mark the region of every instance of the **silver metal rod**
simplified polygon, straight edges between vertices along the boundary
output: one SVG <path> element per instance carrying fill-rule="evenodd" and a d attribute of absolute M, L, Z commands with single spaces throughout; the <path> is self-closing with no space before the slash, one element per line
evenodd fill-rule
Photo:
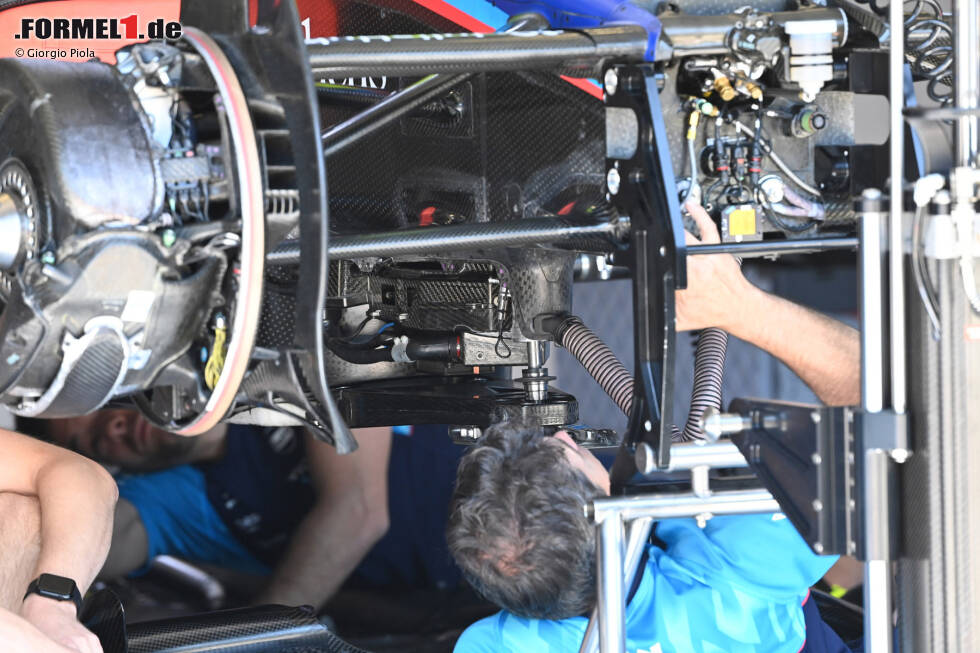
<path fill-rule="evenodd" d="M 759 489 L 737 490 L 714 493 L 710 498 L 705 499 L 692 494 L 656 494 L 603 498 L 594 500 L 590 507 L 596 521 L 603 520 L 608 513 L 619 513 L 625 521 L 643 517 L 658 519 L 693 517 L 703 513 L 710 513 L 714 515 L 735 514 L 746 514 L 780 512 L 780 507 L 768 491 Z"/>
<path fill-rule="evenodd" d="M 752 424 L 750 418 L 736 413 L 722 413 L 716 408 L 710 407 L 701 415 L 701 429 L 707 438 L 713 442 L 719 440 L 722 436 L 735 434 L 751 428 Z"/>
<path fill-rule="evenodd" d="M 870 653 L 888 653 L 892 651 L 893 635 L 891 590 L 892 580 L 890 553 L 890 499 L 888 491 L 888 478 L 891 462 L 888 452 L 878 449 L 866 451 L 863 483 L 864 493 L 864 522 L 866 555 L 865 560 L 864 635 L 866 650 Z"/>
<path fill-rule="evenodd" d="M 628 532 L 625 559 L 624 588 L 629 588 L 633 582 L 634 577 L 637 572 L 642 555 L 648 541 L 653 524 L 653 520 L 649 518 L 640 518 L 635 520 L 628 525 Z M 582 644 L 579 649 L 580 653 L 596 653 L 598 645 L 597 629 L 598 621 L 597 606 L 592 611 Z"/>
<path fill-rule="evenodd" d="M 883 408 L 884 367 L 881 337 L 883 333 L 883 258 L 881 194 L 877 189 L 867 189 L 863 192 L 859 232 L 861 244 L 859 250 L 861 336 L 861 367 L 862 407 L 867 412 L 880 412 Z"/>
<path fill-rule="evenodd" d="M 705 466 L 717 468 L 738 468 L 747 466 L 747 462 L 737 446 L 729 441 L 709 444 L 691 443 L 678 443 L 671 446 L 671 458 L 667 471 L 683 471 Z"/>
<path fill-rule="evenodd" d="M 629 230 L 629 220 L 624 218 L 609 222 L 597 223 L 554 217 L 546 217 L 498 223 L 478 223 L 453 226 L 415 228 L 395 231 L 331 237 L 329 245 L 330 259 L 342 259 L 412 255 L 435 254 L 472 249 L 495 248 L 521 245 L 542 244 L 580 243 L 589 247 L 614 249 L 616 244 Z M 285 241 L 267 255 L 266 260 L 269 265 L 294 265 L 299 263 L 300 249 L 298 241 Z"/>
<path fill-rule="evenodd" d="M 598 526 L 597 551 L 599 564 L 597 569 L 598 583 L 597 603 L 598 615 L 598 636 L 601 653 L 625 653 L 625 607 L 623 533 L 623 519 L 620 514 L 613 512 L 603 516 Z"/>
<path fill-rule="evenodd" d="M 688 255 L 701 255 L 727 253 L 743 257 L 752 256 L 764 256 L 780 254 L 791 254 L 853 249 L 858 248 L 858 239 L 851 237 L 841 237 L 839 238 L 820 238 L 717 244 L 688 246 L 687 251 Z"/>
<path fill-rule="evenodd" d="M 970 109 L 978 107 L 978 95 L 980 95 L 980 57 L 977 52 L 977 45 L 980 41 L 980 4 L 975 0 L 953 0 L 954 23 L 953 34 L 955 50 L 954 59 L 954 80 L 955 106 L 959 109 Z M 973 164 L 980 147 L 980 122 L 976 116 L 966 116 L 956 120 L 956 141 L 954 166 L 969 166 Z"/>
<path fill-rule="evenodd" d="M 904 3 L 897 0 L 889 5 L 889 16 L 891 28 L 889 58 L 890 100 L 890 160 L 889 247 L 889 285 L 890 383 L 892 409 L 899 414 L 904 414 L 907 394 L 906 383 L 905 283 L 904 276 L 905 247 L 903 186 L 904 180 L 904 119 L 902 113 L 904 106 Z M 977 39 L 973 39 L 971 47 L 976 48 Z M 976 59 L 978 54 L 974 51 L 969 57 Z M 977 0 L 966 0 L 975 5 Z"/>

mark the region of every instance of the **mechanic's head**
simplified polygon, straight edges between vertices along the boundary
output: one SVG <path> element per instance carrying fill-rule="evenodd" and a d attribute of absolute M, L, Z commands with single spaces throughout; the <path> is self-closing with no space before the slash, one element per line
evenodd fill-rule
<path fill-rule="evenodd" d="M 56 444 L 63 446 L 103 463 L 114 465 L 133 471 L 152 471 L 170 467 L 191 461 L 191 455 L 197 443 L 195 438 L 179 436 L 153 426 L 142 417 L 138 411 L 126 409 L 105 409 L 80 417 L 48 420 L 45 437 Z"/>
<path fill-rule="evenodd" d="M 449 521 L 448 538 L 450 550 L 469 582 L 488 600 L 520 617 L 558 619 L 580 615 L 592 608 L 595 598 L 595 528 L 585 516 L 583 506 L 593 498 L 610 493 L 607 471 L 591 452 L 577 445 L 564 430 L 547 438 L 538 427 L 509 422 L 492 426 L 476 446 L 460 461 Z"/>

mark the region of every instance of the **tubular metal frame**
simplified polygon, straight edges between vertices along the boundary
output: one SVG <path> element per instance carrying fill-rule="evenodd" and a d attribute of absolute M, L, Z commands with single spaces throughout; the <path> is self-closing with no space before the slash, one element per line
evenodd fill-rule
<path fill-rule="evenodd" d="M 871 441 L 870 429 L 866 427 L 862 435 L 864 450 L 862 483 L 864 510 L 863 514 L 865 567 L 864 572 L 864 638 L 869 653 L 888 653 L 892 650 L 891 623 L 892 600 L 890 512 L 892 507 L 888 481 L 891 471 L 891 452 L 881 447 L 881 443 Z M 861 309 L 861 372 L 862 410 L 869 415 L 882 413 L 886 408 L 884 395 L 886 368 L 879 335 L 886 331 L 888 315 L 885 310 L 884 268 L 885 243 L 880 191 L 868 189 L 862 194 L 860 267 Z M 903 260 L 900 249 L 899 257 L 891 256 L 889 261 Z M 898 200 L 890 202 L 893 207 L 902 203 Z M 862 425 L 870 424 L 869 420 L 863 420 Z M 889 219 L 888 228 L 894 226 Z M 892 359 L 891 370 L 896 362 Z"/>
<path fill-rule="evenodd" d="M 597 549 L 599 577 L 597 600 L 597 627 L 588 627 L 579 652 L 586 653 L 591 651 L 593 632 L 598 631 L 599 650 L 603 653 L 625 653 L 625 610 L 624 557 L 631 561 L 630 553 L 639 554 L 631 550 L 624 556 L 623 547 L 623 525 L 639 520 L 641 525 L 660 519 L 697 517 L 703 519 L 718 515 L 780 513 L 780 506 L 767 490 L 737 490 L 717 493 L 704 497 L 693 494 L 657 494 L 596 499 L 586 507 L 586 512 L 597 524 Z M 637 536 L 631 529 L 631 542 Z M 723 461 L 720 467 L 729 466 Z"/>

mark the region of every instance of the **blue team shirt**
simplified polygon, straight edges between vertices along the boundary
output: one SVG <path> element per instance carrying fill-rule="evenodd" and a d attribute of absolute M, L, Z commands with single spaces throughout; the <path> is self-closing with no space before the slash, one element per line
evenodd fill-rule
<path fill-rule="evenodd" d="M 781 514 L 714 517 L 701 530 L 691 518 L 660 521 L 655 532 L 666 548 L 651 546 L 638 589 L 626 609 L 627 653 L 799 653 L 805 646 L 807 633 L 803 605 L 808 596 L 808 588 L 826 573 L 838 557 L 814 555 L 789 521 Z M 455 646 L 455 653 L 501 652 L 510 651 L 549 653 L 578 651 L 588 620 L 584 616 L 560 620 L 524 619 L 502 611 L 467 628 Z"/>
<path fill-rule="evenodd" d="M 273 568 L 316 497 L 310 482 L 302 439 L 291 429 L 268 429 L 230 424 L 224 454 L 220 460 L 198 465 L 184 465 L 154 473 L 124 476 L 118 480 L 120 497 L 130 502 L 139 513 L 148 537 L 148 561 L 158 555 L 175 555 L 193 562 L 217 564 L 253 574 L 266 574 Z M 389 529 L 361 561 L 348 583 L 351 587 L 430 587 L 451 589 L 460 583 L 460 573 L 452 560 L 445 537 L 448 509 L 458 463 L 466 448 L 453 444 L 446 426 L 424 425 L 394 431 L 388 468 L 388 497 Z M 145 573 L 149 563 L 135 574 Z"/>

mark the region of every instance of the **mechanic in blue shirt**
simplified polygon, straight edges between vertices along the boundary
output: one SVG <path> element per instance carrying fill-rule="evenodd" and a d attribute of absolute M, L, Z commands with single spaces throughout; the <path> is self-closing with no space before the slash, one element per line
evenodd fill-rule
<path fill-rule="evenodd" d="M 77 418 L 50 420 L 45 433 L 52 441 L 124 470 L 118 479 L 119 496 L 109 556 L 100 577 L 109 578 L 146 572 L 154 557 L 165 554 L 267 576 L 269 582 L 254 602 L 321 607 L 344 582 L 360 587 L 455 589 L 461 579 L 445 544 L 446 511 L 463 448 L 452 443 L 445 426 L 355 429 L 359 449 L 343 456 L 299 427 L 269 428 L 224 424 L 192 439 L 154 428 L 136 410 L 110 409 Z"/>
<path fill-rule="evenodd" d="M 502 651 L 566 652 L 578 650 L 595 600 L 595 532 L 582 507 L 592 499 L 609 493 L 608 473 L 599 461 L 562 431 L 547 438 L 538 429 L 517 423 L 495 425 L 460 463 L 449 523 L 449 547 L 470 584 L 504 611 L 468 627 L 455 647 L 459 653 Z M 692 518 L 659 522 L 654 533 L 663 546 L 650 545 L 625 611 L 628 653 L 797 653 L 801 651 L 848 651 L 840 639 L 820 619 L 807 591 L 838 559 L 814 555 L 783 514 L 715 517 L 700 528 Z M 754 288 L 742 275 L 737 262 L 731 256 L 702 256 L 688 258 L 689 289 L 678 294 L 677 330 L 717 326 L 770 352 L 792 368 L 825 403 L 847 406 L 860 401 L 858 333 L 847 326 Z M 688 206 L 707 242 L 718 242 L 717 231 L 701 208 Z"/>

